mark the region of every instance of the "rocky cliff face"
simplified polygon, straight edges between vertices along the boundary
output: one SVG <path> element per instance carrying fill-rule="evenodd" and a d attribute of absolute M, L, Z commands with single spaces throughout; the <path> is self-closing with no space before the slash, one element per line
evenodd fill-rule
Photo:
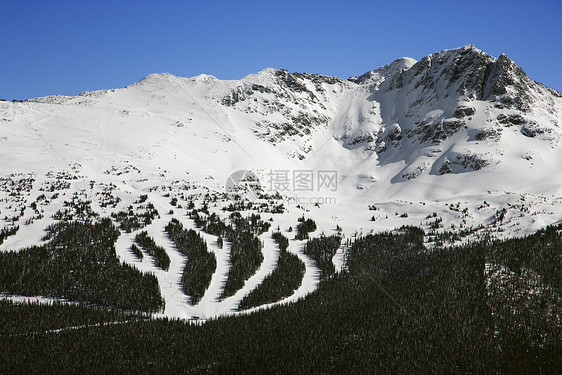
<path fill-rule="evenodd" d="M 223 105 L 246 114 L 255 114 L 254 130 L 257 137 L 275 144 L 292 138 L 310 141 L 314 132 L 328 127 L 346 148 L 363 147 L 365 151 L 382 154 L 391 149 L 399 149 L 412 144 L 438 144 L 452 137 L 462 129 L 469 129 L 473 141 L 498 140 L 506 127 L 518 127 L 521 135 L 529 137 L 543 136 L 553 141 L 559 138 L 558 126 L 560 105 L 560 94 L 533 81 L 512 61 L 505 55 L 495 58 L 470 45 L 457 49 L 444 51 L 427 56 L 418 62 L 412 59 L 402 58 L 384 67 L 344 81 L 338 78 L 268 69 L 244 79 L 220 100 Z M 299 149 L 299 157 L 304 158 L 313 147 Z"/>

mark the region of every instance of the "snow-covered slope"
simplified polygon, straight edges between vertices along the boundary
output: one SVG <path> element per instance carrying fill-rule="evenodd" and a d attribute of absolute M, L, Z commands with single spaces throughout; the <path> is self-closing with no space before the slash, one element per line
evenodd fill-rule
<path fill-rule="evenodd" d="M 205 193 L 220 195 L 230 174 L 243 168 L 257 173 L 267 194 L 279 193 L 284 197 L 285 213 L 270 216 L 284 231 L 303 214 L 316 220 L 320 229 L 314 235 L 334 233 L 338 225 L 346 238 L 374 230 L 391 229 L 408 223 L 428 229 L 428 242 L 437 234 L 452 230 L 466 237 L 489 230 L 497 235 L 519 235 L 562 220 L 562 128 L 562 94 L 533 81 L 505 54 L 495 58 L 471 46 L 431 54 L 418 61 L 406 57 L 349 80 L 312 74 L 293 73 L 269 68 L 236 81 L 222 81 L 206 74 L 188 79 L 167 74 L 153 74 L 125 88 L 83 93 L 76 97 L 54 96 L 19 102 L 0 102 L 0 229 L 20 226 L 20 230 L 0 243 L 0 250 L 17 249 L 40 242 L 45 227 L 55 219 L 51 218 L 75 193 L 92 203 L 92 209 L 103 216 L 127 207 L 141 194 L 150 192 L 154 202 L 165 194 L 190 194 L 202 201 Z M 318 280 L 314 270 L 307 267 L 307 283 L 302 290 L 313 290 Z M 214 304 L 197 310 L 227 311 L 211 297 L 204 298 Z M 120 199 L 113 205 L 103 204 L 103 198 L 109 190 Z M 296 242 L 291 248 L 311 266 Z M 325 175 L 336 176 L 333 184 L 323 184 Z M 307 173 L 313 180 L 296 180 Z M 228 201 L 217 204 L 217 213 Z M 186 314 L 170 312 L 171 317 Z M 216 250 L 222 259 L 228 256 Z"/>

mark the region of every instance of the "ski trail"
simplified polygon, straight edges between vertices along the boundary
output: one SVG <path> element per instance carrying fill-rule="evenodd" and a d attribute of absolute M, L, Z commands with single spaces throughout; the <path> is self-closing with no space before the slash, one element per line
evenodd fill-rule
<path fill-rule="evenodd" d="M 279 251 L 277 245 L 273 239 L 271 238 L 272 230 L 269 231 L 260 235 L 259 237 L 263 242 L 262 255 L 263 253 L 264 258 L 260 267 L 255 274 L 245 281 L 244 286 L 233 295 L 223 300 L 220 306 L 220 314 L 228 315 L 237 312 L 239 305 L 243 298 L 260 285 L 266 277 L 272 273 L 276 269 L 279 257 Z"/>
<path fill-rule="evenodd" d="M 292 296 L 288 297 L 281 301 L 283 303 L 297 300 L 311 293 L 317 289 L 320 281 L 320 270 L 316 265 L 315 261 L 303 252 L 306 245 L 306 241 L 289 240 L 289 244 L 288 251 L 296 255 L 305 265 L 305 273 L 301 285 Z"/>
<path fill-rule="evenodd" d="M 288 251 L 296 255 L 305 265 L 305 272 L 300 287 L 290 296 L 280 301 L 239 312 L 238 307 L 243 298 L 259 285 L 277 266 L 279 255 L 278 246 L 271 237 L 272 230 L 262 234 L 260 238 L 264 244 L 262 251 L 264 259 L 257 272 L 246 281 L 243 287 L 232 296 L 220 301 L 219 298 L 222 293 L 231 266 L 230 259 L 230 245 L 226 240 L 221 250 L 216 244 L 216 236 L 207 233 L 197 228 L 192 220 L 183 215 L 167 215 L 162 215 L 168 222 L 173 217 L 179 220 L 185 229 L 194 229 L 206 240 L 209 251 L 215 252 L 217 266 L 209 286 L 200 302 L 189 310 L 192 315 L 205 319 L 217 316 L 250 312 L 259 309 L 295 301 L 302 298 L 317 289 L 319 282 L 320 271 L 313 260 L 304 253 L 304 247 L 307 241 L 290 240 Z M 146 194 L 158 210 L 166 213 L 177 208 L 169 204 L 166 198 L 158 193 L 147 193 L 133 188 L 127 185 L 127 187 L 133 189 L 139 194 Z"/>
<path fill-rule="evenodd" d="M 305 265 L 305 272 L 300 286 L 292 295 L 275 302 L 258 306 L 253 308 L 238 312 L 236 314 L 246 314 L 265 309 L 279 305 L 291 303 L 303 298 L 317 289 L 319 284 L 320 271 L 313 260 L 305 254 L 303 250 L 306 243 L 305 241 L 291 240 L 290 239 L 287 251 L 297 256 Z"/>
<path fill-rule="evenodd" d="M 186 317 L 186 307 L 191 307 L 191 298 L 185 294 L 181 280 L 184 268 L 187 261 L 187 257 L 176 249 L 175 244 L 170 240 L 165 231 L 164 228 L 168 222 L 167 218 L 155 219 L 152 224 L 146 228 L 149 236 L 153 237 L 157 245 L 164 247 L 170 259 L 170 266 L 168 271 L 161 271 L 162 277 L 160 283 L 162 294 L 166 301 L 166 305 L 165 314 L 168 316 L 181 317 Z"/>
<path fill-rule="evenodd" d="M 217 266 L 212 278 L 211 282 L 204 296 L 196 307 L 199 311 L 200 317 L 210 317 L 219 315 L 221 310 L 221 304 L 220 297 L 223 292 L 230 269 L 231 265 L 230 260 L 230 244 L 225 241 L 222 250 L 216 243 L 216 237 L 199 230 L 199 234 L 204 237 L 207 243 L 208 250 L 214 253 L 216 258 Z"/>
<path fill-rule="evenodd" d="M 189 297 L 184 293 L 181 281 L 181 277 L 186 260 L 185 256 L 175 249 L 171 242 L 167 237 L 163 229 L 167 219 L 156 219 L 148 226 L 132 233 L 122 233 L 119 237 L 115 244 L 116 252 L 119 259 L 145 273 L 153 273 L 156 277 L 158 281 L 161 294 L 165 301 L 165 306 L 164 311 L 156 316 L 165 316 L 169 318 L 178 318 L 187 319 L 192 315 Z M 143 249 L 143 258 L 140 262 L 130 250 L 130 247 L 134 240 L 135 235 L 145 229 L 151 237 L 153 237 L 157 245 L 164 247 L 170 259 L 170 266 L 168 271 L 164 271 L 154 266 L 153 259 Z"/>
<path fill-rule="evenodd" d="M 339 273 L 343 271 L 345 267 L 345 256 L 346 252 L 345 239 L 344 237 L 340 246 L 332 258 L 332 264 L 334 265 L 336 273 Z"/>
<path fill-rule="evenodd" d="M 317 289 L 319 282 L 320 271 L 313 260 L 303 252 L 306 241 L 290 240 L 288 251 L 296 255 L 305 265 L 305 272 L 300 287 L 290 296 L 285 298 L 280 301 L 239 312 L 238 307 L 243 298 L 260 285 L 266 277 L 276 269 L 279 256 L 278 246 L 271 237 L 272 229 L 258 237 L 263 241 L 262 253 L 265 258 L 256 273 L 246 280 L 242 288 L 233 295 L 221 301 L 219 298 L 223 291 L 231 265 L 230 260 L 230 244 L 225 241 L 222 250 L 217 246 L 216 241 L 217 237 L 203 231 L 196 227 L 193 221 L 184 215 L 167 213 L 177 208 L 168 203 L 167 198 L 156 192 L 145 192 L 123 183 L 125 189 L 135 194 L 147 194 L 149 199 L 161 213 L 161 218 L 156 220 L 145 229 L 155 240 L 157 244 L 164 247 L 171 259 L 174 253 L 180 255 L 184 262 L 176 259 L 176 268 L 172 272 L 172 264 L 169 271 L 176 274 L 175 278 L 162 276 L 162 271 L 155 268 L 151 263 L 148 267 L 138 268 L 144 272 L 153 272 L 158 278 L 162 294 L 166 301 L 166 308 L 164 313 L 154 315 L 186 319 L 195 317 L 206 319 L 222 315 L 230 315 L 249 312 L 298 300 Z M 177 251 L 173 243 L 167 236 L 163 229 L 172 218 L 176 218 L 187 230 L 194 229 L 206 240 L 208 251 L 215 253 L 217 265 L 212 277 L 211 282 L 204 295 L 197 305 L 193 306 L 189 304 L 190 300 L 183 292 L 181 285 L 181 276 L 187 260 L 185 256 Z M 140 263 L 129 249 L 137 232 L 127 235 L 128 239 L 121 239 L 119 255 L 124 259 L 132 262 L 131 265 L 145 264 L 150 256 L 146 255 Z M 160 233 L 155 232 L 156 228 L 161 228 Z M 176 286 L 172 285 L 172 280 L 176 280 Z"/>
<path fill-rule="evenodd" d="M 169 272 L 177 274 L 177 282 L 180 287 L 181 295 L 185 296 L 181 283 L 181 276 L 186 263 L 188 261 L 187 257 L 178 251 L 163 229 L 172 218 L 176 218 L 186 230 L 192 229 L 198 232 L 206 242 L 208 251 L 213 252 L 216 258 L 217 266 L 212 276 L 210 285 L 197 305 L 192 307 L 190 297 L 183 301 L 187 306 L 181 307 L 182 299 L 178 297 L 179 293 L 169 282 L 163 281 L 164 285 L 159 281 L 162 295 L 166 300 L 166 309 L 163 316 L 172 317 L 185 317 L 186 312 L 190 318 L 195 316 L 204 319 L 220 315 L 222 309 L 219 297 L 223 291 L 230 267 L 230 245 L 225 241 L 222 249 L 218 247 L 216 241 L 217 237 L 204 232 L 197 228 L 192 220 L 183 215 L 175 214 L 171 215 L 167 213 L 178 208 L 171 205 L 160 193 L 139 191 L 130 185 L 126 185 L 127 190 L 133 190 L 135 194 L 147 194 L 149 200 L 161 214 L 161 218 L 154 221 L 151 226 L 158 222 L 162 230 L 158 233 L 147 229 L 148 234 L 153 236 L 157 244 L 164 247 L 174 264 L 172 257 L 176 257 L 174 271 L 171 264 Z M 165 294 L 174 299 L 174 307 L 168 306 L 168 299 L 163 295 Z M 127 248 L 128 257 L 136 258 Z M 133 235 L 128 242 L 132 243 Z M 166 285 L 166 292 L 162 289 Z M 177 257 L 181 257 L 181 262 Z"/>
<path fill-rule="evenodd" d="M 10 337 L 32 336 L 36 335 L 47 334 L 56 334 L 64 332 L 89 328 L 96 328 L 116 325 L 120 325 L 137 322 L 141 320 L 128 320 L 124 321 L 117 321 L 107 322 L 101 323 L 87 324 L 76 326 L 72 326 L 41 331 L 28 332 L 24 333 L 19 333 L 4 335 Z"/>
<path fill-rule="evenodd" d="M 0 293 L 0 300 L 8 300 L 17 303 L 29 304 L 30 303 L 36 303 L 44 305 L 52 305 L 55 303 L 59 303 L 69 305 L 79 305 L 84 304 L 83 302 L 73 301 L 68 300 L 63 298 L 49 297 L 39 296 L 32 296 L 12 295 L 8 294 Z"/>
<path fill-rule="evenodd" d="M 230 244 L 225 241 L 222 249 L 216 244 L 217 237 L 207 233 L 197 228 L 192 220 L 184 216 L 174 215 L 173 217 L 177 219 L 183 226 L 187 230 L 192 229 L 199 233 L 206 242 L 208 251 L 214 253 L 216 260 L 217 266 L 213 275 L 210 283 L 204 295 L 197 305 L 194 306 L 195 315 L 201 318 L 207 318 L 219 315 L 221 310 L 219 298 L 223 291 L 228 275 L 231 266 L 230 261 Z"/>
<path fill-rule="evenodd" d="M 216 316 L 221 315 L 224 310 L 224 301 L 219 300 L 224 288 L 231 265 L 230 260 L 230 244 L 225 241 L 221 250 L 216 243 L 217 237 L 203 231 L 195 226 L 194 221 L 183 215 L 174 214 L 172 215 L 164 214 L 162 220 L 169 222 L 172 218 L 176 218 L 186 230 L 192 229 L 198 232 L 207 243 L 207 250 L 214 253 L 216 260 L 217 266 L 212 276 L 211 281 L 201 300 L 190 311 L 192 315 L 204 319 Z M 149 200 L 160 210 L 167 213 L 178 208 L 171 205 L 166 198 L 158 193 L 148 193 Z"/>

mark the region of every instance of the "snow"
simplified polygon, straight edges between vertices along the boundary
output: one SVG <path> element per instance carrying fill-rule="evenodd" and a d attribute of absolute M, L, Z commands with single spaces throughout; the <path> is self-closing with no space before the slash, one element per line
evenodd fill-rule
<path fill-rule="evenodd" d="M 186 79 L 168 74 L 153 74 L 125 88 L 86 93 L 76 97 L 51 96 L 20 103 L 0 102 L 0 177 L 33 172 L 34 180 L 32 190 L 13 195 L 0 188 L 0 228 L 12 226 L 11 220 L 24 207 L 24 214 L 15 224 L 21 228 L 0 245 L 0 251 L 19 250 L 41 243 L 45 228 L 54 221 L 52 217 L 76 191 L 92 202 L 92 208 L 103 216 L 125 208 L 142 194 L 147 194 L 162 216 L 145 228 L 168 253 L 172 262 L 169 272 L 156 269 L 147 253 L 141 263 L 128 249 L 135 235 L 123 233 L 115 244 L 118 257 L 142 271 L 155 273 L 167 305 L 162 316 L 188 319 L 196 315 L 204 319 L 223 314 L 235 314 L 240 301 L 276 268 L 278 252 L 269 232 L 262 235 L 264 262 L 254 276 L 232 297 L 219 301 L 230 266 L 228 243 L 220 250 L 214 236 L 199 231 L 183 211 L 171 206 L 161 187 L 166 186 L 176 195 L 180 184 L 196 185 L 199 192 L 222 193 L 229 174 L 244 168 L 256 172 L 267 192 L 270 171 L 337 171 L 337 190 L 283 191 L 284 198 L 298 199 L 299 207 L 286 200 L 286 213 L 273 215 L 272 229 L 279 225 L 288 237 L 287 227 L 295 226 L 300 215 L 316 220 L 319 230 L 313 235 L 335 234 L 337 224 L 342 228 L 344 239 L 406 225 L 429 227 L 426 217 L 435 211 L 445 225 L 441 230 L 482 225 L 499 237 L 520 236 L 562 220 L 561 126 L 562 100 L 538 84 L 529 88 L 534 101 L 528 112 L 498 107 L 499 103 L 475 97 L 445 80 L 460 53 L 483 54 L 472 45 L 453 50 L 445 50 L 419 62 L 405 57 L 361 76 L 352 82 L 317 78 L 293 78 L 307 90 L 290 88 L 275 75 L 279 70 L 268 68 L 237 81 L 222 81 L 206 74 Z M 172 217 L 200 232 L 217 259 L 217 269 L 202 300 L 194 307 L 181 288 L 181 272 L 187 259 L 174 248 L 162 229 Z M 315 290 L 318 284 L 318 270 L 311 259 L 302 253 L 303 242 L 291 239 L 289 249 L 307 265 L 303 282 L 293 295 L 278 303 L 292 302 Z M 523 135 L 521 125 L 500 124 L 499 114 L 521 114 L 529 125 L 545 130 L 533 138 Z M 56 180 L 46 174 L 65 171 L 77 177 L 52 200 L 53 192 L 39 189 Z M 116 208 L 101 207 L 97 199 L 102 185 L 115 184 L 113 193 L 122 200 Z M 295 134 L 285 131 L 303 114 L 316 119 Z M 50 204 L 38 205 L 44 217 L 37 219 L 29 206 L 42 194 L 46 194 Z M 424 120 L 432 130 L 442 127 L 444 135 L 422 142 Z M 494 213 L 506 207 L 508 213 L 500 231 L 492 225 Z M 459 106 L 475 108 L 475 114 L 458 119 L 453 115 Z M 343 269 L 344 247 L 332 259 L 338 269 Z M 496 131 L 498 136 L 477 140 L 477 135 L 484 131 Z M 228 106 L 222 101 L 238 92 L 238 101 Z M 441 167 L 449 161 L 451 173 L 441 175 Z M 460 120 L 454 131 L 445 122 Z M 487 165 L 476 169 L 474 160 L 483 160 Z M 497 60 L 484 54 L 483 61 L 493 63 Z M 377 211 L 368 210 L 368 205 L 376 205 Z M 328 203 L 315 205 L 319 198 Z M 217 206 L 215 212 L 225 215 Z"/>

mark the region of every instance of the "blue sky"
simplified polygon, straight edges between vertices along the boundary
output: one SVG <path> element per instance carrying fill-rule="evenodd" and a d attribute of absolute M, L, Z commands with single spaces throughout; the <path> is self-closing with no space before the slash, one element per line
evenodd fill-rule
<path fill-rule="evenodd" d="M 75 95 L 83 91 L 123 87 L 139 80 L 149 73 L 167 72 L 182 76 L 192 76 L 204 73 L 223 79 L 238 79 L 267 67 L 284 68 L 293 71 L 324 74 L 346 78 L 377 68 L 403 56 L 419 59 L 427 54 L 472 43 L 493 56 L 505 53 L 522 67 L 531 78 L 562 92 L 562 4 L 561 0 L 455 2 L 451 1 L 286 1 L 276 2 L 254 1 L 165 1 L 161 2 L 135 1 L 19 1 L 3 2 L 0 14 L 0 98 L 10 100 L 58 94 Z"/>

